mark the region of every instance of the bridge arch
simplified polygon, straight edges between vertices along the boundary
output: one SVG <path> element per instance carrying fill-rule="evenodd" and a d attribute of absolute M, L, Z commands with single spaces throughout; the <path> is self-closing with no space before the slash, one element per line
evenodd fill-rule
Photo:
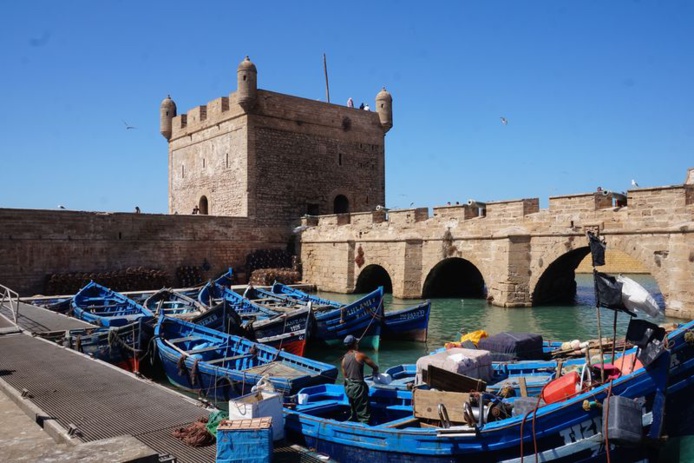
<path fill-rule="evenodd" d="M 532 301 L 533 306 L 548 304 L 569 304 L 575 302 L 576 290 L 576 269 L 584 258 L 590 254 L 590 248 L 586 246 L 577 246 L 576 241 L 572 240 L 564 244 L 563 254 L 556 252 L 538 259 L 535 265 L 542 267 L 543 260 L 551 262 L 544 271 L 539 272 L 534 284 L 531 277 Z M 659 265 L 658 252 L 650 249 L 631 237 L 607 236 L 607 248 L 621 252 L 642 264 L 648 273 L 655 281 L 666 303 L 667 303 L 667 269 Z M 649 259 L 649 255 L 655 255 L 654 259 Z M 601 271 L 601 267 L 597 267 L 598 271 Z"/>
<path fill-rule="evenodd" d="M 548 304 L 570 304 L 574 302 L 577 287 L 575 279 L 575 271 L 581 262 L 590 251 L 589 247 L 586 246 L 568 251 L 554 260 L 540 276 L 534 288 L 531 298 L 533 306 Z"/>
<path fill-rule="evenodd" d="M 445 259 L 436 264 L 428 273 L 423 285 L 422 294 L 422 298 L 445 297 L 485 298 L 486 294 L 485 282 L 481 272 L 473 263 L 463 258 L 454 257 Z"/>
<path fill-rule="evenodd" d="M 369 264 L 360 273 L 357 279 L 355 290 L 356 293 L 366 293 L 376 290 L 379 286 L 383 286 L 384 293 L 392 293 L 393 289 L 392 280 L 389 274 L 385 268 L 376 264 Z"/>

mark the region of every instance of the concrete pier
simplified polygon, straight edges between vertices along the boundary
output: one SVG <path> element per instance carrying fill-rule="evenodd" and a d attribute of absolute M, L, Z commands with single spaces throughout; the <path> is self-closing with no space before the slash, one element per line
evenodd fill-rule
<path fill-rule="evenodd" d="M 21 325 L 13 326 L 12 319 L 6 316 L 7 306 L 0 309 L 0 353 L 0 461 L 103 462 L 143 462 L 209 463 L 215 460 L 217 446 L 189 447 L 172 435 L 174 430 L 186 427 L 200 418 L 209 416 L 211 410 L 202 403 L 166 387 L 52 342 L 35 336 Z M 57 324 L 73 323 L 68 317 L 20 306 L 20 319 L 24 325 L 54 330 Z M 273 462 L 321 462 L 304 449 L 288 445 L 276 445 Z"/>

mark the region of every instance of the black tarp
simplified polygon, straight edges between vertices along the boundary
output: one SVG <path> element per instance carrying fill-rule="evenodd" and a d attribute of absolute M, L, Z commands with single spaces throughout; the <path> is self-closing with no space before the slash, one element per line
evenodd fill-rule
<path fill-rule="evenodd" d="M 631 315 L 631 316 L 635 316 L 635 314 L 629 311 L 623 303 L 622 300 L 622 283 L 618 282 L 615 277 L 608 275 L 604 273 L 595 271 L 594 276 L 596 303 L 597 306 L 622 311 Z"/>
<path fill-rule="evenodd" d="M 605 265 L 605 252 L 606 246 L 605 242 L 600 240 L 596 235 L 591 232 L 587 232 L 589 240 L 589 246 L 591 251 L 592 259 L 593 267 Z"/>

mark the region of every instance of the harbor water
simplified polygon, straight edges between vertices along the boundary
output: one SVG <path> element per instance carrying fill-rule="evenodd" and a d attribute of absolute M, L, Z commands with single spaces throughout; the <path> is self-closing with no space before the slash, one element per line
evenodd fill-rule
<path fill-rule="evenodd" d="M 442 346 L 447 342 L 460 340 L 461 334 L 477 330 L 485 330 L 489 335 L 504 332 L 528 332 L 542 335 L 545 341 L 566 341 L 576 339 L 583 341 L 598 338 L 598 325 L 592 274 L 578 274 L 576 278 L 577 290 L 575 305 L 553 305 L 529 308 L 503 308 L 490 305 L 483 299 L 438 298 L 432 300 L 427 343 L 382 341 L 378 352 L 367 352 L 383 370 L 391 366 L 407 363 L 415 363 L 418 358 Z M 328 350 L 324 349 L 309 349 L 305 356 L 336 365 L 343 353 L 340 349 Z M 662 309 L 663 299 L 654 279 L 648 275 L 628 275 L 651 293 Z M 602 308 L 600 312 L 602 338 L 612 337 L 615 311 Z M 385 298 L 385 310 L 395 310 L 416 304 L 419 300 L 394 299 L 390 293 Z M 319 292 L 320 297 L 345 302 L 353 301 L 361 296 L 357 294 L 342 294 Z M 617 315 L 617 336 L 624 336 L 631 316 L 619 311 Z M 675 321 L 662 316 L 656 318 L 648 317 L 644 314 L 636 314 L 658 324 Z"/>

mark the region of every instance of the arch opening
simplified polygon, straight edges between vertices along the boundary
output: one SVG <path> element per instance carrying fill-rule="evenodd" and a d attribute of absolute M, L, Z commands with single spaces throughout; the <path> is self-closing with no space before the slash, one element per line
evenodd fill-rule
<path fill-rule="evenodd" d="M 349 201 L 346 196 L 342 195 L 337 195 L 334 200 L 333 213 L 338 214 L 345 213 L 349 213 Z"/>
<path fill-rule="evenodd" d="M 376 290 L 379 286 L 383 286 L 384 293 L 392 293 L 392 281 L 387 271 L 383 267 L 373 264 L 365 267 L 359 275 L 355 290 L 356 293 L 368 293 Z"/>
<path fill-rule="evenodd" d="M 561 256 L 549 265 L 540 278 L 532 294 L 532 306 L 555 304 L 574 304 L 577 292 L 576 275 L 576 269 L 583 260 L 590 252 L 590 247 L 583 247 L 571 251 Z"/>
<path fill-rule="evenodd" d="M 206 197 L 207 196 L 202 196 L 199 201 L 199 214 L 208 215 L 208 201 Z"/>
<path fill-rule="evenodd" d="M 483 276 L 474 264 L 462 258 L 448 258 L 438 263 L 429 273 L 426 278 L 422 292 L 422 298 L 444 297 L 484 298 L 486 295 L 486 290 Z"/>

